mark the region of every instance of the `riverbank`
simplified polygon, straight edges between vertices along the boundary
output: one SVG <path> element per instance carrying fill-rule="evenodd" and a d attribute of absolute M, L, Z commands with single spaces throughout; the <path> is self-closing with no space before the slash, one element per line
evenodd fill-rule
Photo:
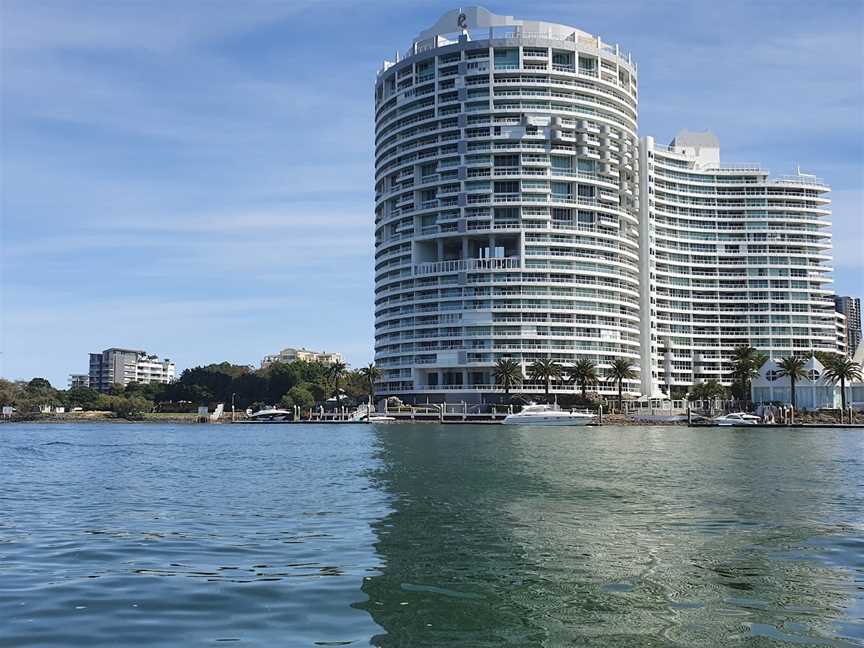
<path fill-rule="evenodd" d="M 161 424 L 165 423 L 184 424 L 199 424 L 201 416 L 196 413 L 145 413 L 139 418 L 127 419 L 119 417 L 114 412 L 102 411 L 89 411 L 87 412 L 70 412 L 58 414 L 31 414 L 26 417 L 0 419 L 0 423 L 43 423 L 47 424 L 92 423 L 121 424 Z M 841 424 L 838 414 L 827 412 L 800 412 L 795 415 L 795 423 L 791 426 L 776 425 L 771 427 L 793 427 L 806 426 L 837 427 L 864 426 L 864 413 L 856 412 L 851 423 L 847 419 Z M 601 421 L 590 425 L 597 426 L 654 427 L 687 427 L 688 423 L 684 420 L 676 421 L 635 419 L 627 415 L 604 413 Z M 405 424 L 460 424 L 499 425 L 502 420 L 496 420 L 473 418 L 462 420 L 461 416 L 449 415 L 443 421 L 435 417 L 410 419 L 406 417 L 395 422 Z M 230 412 L 225 414 L 217 421 L 207 421 L 208 425 L 230 423 L 260 425 L 265 423 L 252 421 L 243 413 L 236 413 L 234 422 Z M 298 424 L 366 424 L 366 421 L 334 421 L 302 420 L 297 422 L 289 421 L 265 424 L 291 425 Z"/>

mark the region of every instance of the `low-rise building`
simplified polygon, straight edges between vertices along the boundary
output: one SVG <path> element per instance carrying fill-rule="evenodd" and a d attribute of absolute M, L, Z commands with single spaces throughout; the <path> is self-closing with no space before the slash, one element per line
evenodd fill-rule
<path fill-rule="evenodd" d="M 117 384 L 125 386 L 131 383 L 149 384 L 154 383 L 168 383 L 173 382 L 175 375 L 175 364 L 167 358 L 159 359 L 157 355 L 149 354 L 142 350 L 138 350 L 118 348 L 110 348 L 98 353 L 90 353 L 89 386 L 103 392 L 108 392 L 112 386 Z"/>
<path fill-rule="evenodd" d="M 90 378 L 89 374 L 70 374 L 68 380 L 68 389 L 86 388 L 90 386 Z"/>
<path fill-rule="evenodd" d="M 808 411 L 824 408 L 838 408 L 841 404 L 840 385 L 826 380 L 824 376 L 825 367 L 816 357 L 810 357 L 804 368 L 806 377 L 796 380 L 795 387 L 796 407 L 800 410 Z M 791 383 L 789 378 L 783 375 L 778 361 L 773 359 L 766 362 L 760 370 L 759 376 L 752 381 L 751 398 L 754 404 L 777 403 L 791 403 Z M 864 383 L 855 381 L 846 384 L 846 404 L 856 409 L 864 409 Z"/>
<path fill-rule="evenodd" d="M 261 368 L 265 368 L 274 362 L 289 363 L 296 361 L 317 362 L 329 366 L 344 362 L 342 355 L 336 352 L 318 351 L 308 350 L 302 347 L 300 348 L 286 348 L 275 354 L 265 356 L 261 363 Z"/>

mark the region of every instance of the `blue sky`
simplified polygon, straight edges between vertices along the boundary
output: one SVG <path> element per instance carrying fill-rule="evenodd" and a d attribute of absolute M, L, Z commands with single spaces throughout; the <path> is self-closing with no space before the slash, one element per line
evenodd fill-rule
<path fill-rule="evenodd" d="M 87 353 L 111 346 L 138 347 L 176 360 L 178 369 L 221 360 L 257 364 L 263 355 L 291 345 L 342 351 L 354 366 L 372 358 L 372 86 L 381 60 L 407 48 L 414 35 L 456 5 L 433 2 L 126 2 L 5 0 L 0 6 L 0 147 L 2 280 L 0 376 L 19 379 L 40 375 L 63 387 L 68 373 L 87 371 Z M 724 162 L 761 162 L 774 173 L 790 172 L 795 164 L 828 180 L 833 188 L 837 291 L 864 295 L 864 5 L 860 1 L 798 2 L 788 0 L 708 2 L 661 1 L 494 3 L 483 5 L 495 12 L 574 25 L 632 52 L 640 70 L 640 130 L 666 143 L 679 128 L 714 130 L 720 138 Z"/>

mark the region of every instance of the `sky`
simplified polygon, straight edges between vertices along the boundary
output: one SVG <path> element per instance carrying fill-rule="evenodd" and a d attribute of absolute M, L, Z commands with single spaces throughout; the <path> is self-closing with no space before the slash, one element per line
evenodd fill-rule
<path fill-rule="evenodd" d="M 64 388 L 68 373 L 87 373 L 88 353 L 114 346 L 143 349 L 175 360 L 179 369 L 219 361 L 257 365 L 263 356 L 288 346 L 341 351 L 354 366 L 372 361 L 373 84 L 382 60 L 408 48 L 414 36 L 457 5 L 433 2 L 160 1 L 1 0 L 0 15 L 0 375 L 17 380 L 41 376 Z M 493 2 L 483 5 L 495 13 L 573 25 L 631 52 L 640 69 L 640 132 L 666 143 L 680 128 L 713 130 L 720 138 L 722 162 L 759 162 L 776 174 L 790 173 L 796 165 L 827 180 L 833 189 L 836 290 L 864 297 L 864 2 L 777 0 L 684 0 L 568 2 Z"/>

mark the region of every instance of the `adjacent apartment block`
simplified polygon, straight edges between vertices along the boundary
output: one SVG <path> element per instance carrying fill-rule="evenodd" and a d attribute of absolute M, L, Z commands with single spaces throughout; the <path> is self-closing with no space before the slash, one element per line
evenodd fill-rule
<path fill-rule="evenodd" d="M 847 296 L 835 296 L 834 301 L 836 311 L 845 317 L 846 339 L 846 353 L 851 356 L 856 352 L 862 341 L 861 299 Z"/>
<path fill-rule="evenodd" d="M 274 362 L 287 363 L 296 361 L 317 362 L 329 366 L 344 362 L 341 353 L 321 351 L 321 352 L 309 350 L 302 348 L 286 348 L 275 354 L 266 356 L 261 362 L 261 368 L 265 368 Z"/>
<path fill-rule="evenodd" d="M 744 345 L 756 347 L 775 359 L 815 351 L 836 351 L 837 347 L 833 293 L 830 287 L 831 241 L 827 185 L 818 178 L 803 173 L 774 177 L 756 164 L 721 164 L 719 140 L 710 132 L 696 133 L 681 130 L 668 146 L 657 145 L 652 137 L 643 137 L 640 149 L 642 296 L 642 393 L 657 387 L 685 387 L 712 379 L 728 384 L 734 348 Z"/>
<path fill-rule="evenodd" d="M 133 382 L 145 384 L 156 383 L 168 383 L 173 381 L 175 377 L 175 364 L 166 358 L 161 360 L 155 355 L 149 355 L 145 351 L 119 348 L 111 348 L 98 353 L 90 353 L 89 386 L 103 392 L 108 392 L 113 385 L 118 384 L 125 386 Z"/>
<path fill-rule="evenodd" d="M 775 178 L 756 164 L 721 165 L 719 140 L 712 134 L 681 131 L 668 147 L 638 136 L 638 67 L 628 54 L 598 37 L 569 26 L 496 15 L 478 7 L 450 11 L 416 37 L 407 53 L 383 64 L 375 83 L 375 358 L 383 374 L 377 392 L 415 402 L 451 400 L 480 401 L 503 394 L 494 379 L 494 364 L 505 357 L 519 361 L 525 374 L 533 361 L 550 358 L 565 366 L 590 359 L 605 378 L 614 359 L 628 358 L 636 369 L 624 390 L 653 396 L 714 378 L 728 384 L 732 350 L 746 343 L 777 357 L 838 348 L 831 279 L 829 188 L 820 179 L 800 172 Z M 615 385 L 602 379 L 595 390 L 611 394 Z M 573 392 L 573 385 L 555 384 L 552 392 Z M 517 386 L 513 391 L 537 391 L 536 387 Z"/>

